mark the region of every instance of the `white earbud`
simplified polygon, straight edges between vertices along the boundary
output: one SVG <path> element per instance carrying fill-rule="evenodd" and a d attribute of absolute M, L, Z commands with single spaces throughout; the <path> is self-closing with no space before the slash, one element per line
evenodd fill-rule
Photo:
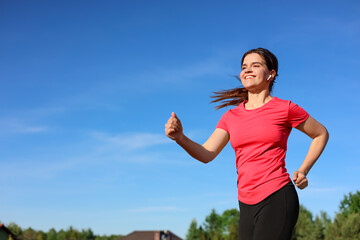
<path fill-rule="evenodd" d="M 269 79 L 273 76 L 272 75 L 268 75 L 270 76 L 266 79 L 269 80 L 271 80 Z"/>

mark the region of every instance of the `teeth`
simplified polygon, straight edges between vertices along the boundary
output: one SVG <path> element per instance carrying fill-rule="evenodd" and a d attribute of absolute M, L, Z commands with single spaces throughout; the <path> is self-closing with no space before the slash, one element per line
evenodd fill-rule
<path fill-rule="evenodd" d="M 253 76 L 247 76 L 245 79 L 253 78 Z"/>

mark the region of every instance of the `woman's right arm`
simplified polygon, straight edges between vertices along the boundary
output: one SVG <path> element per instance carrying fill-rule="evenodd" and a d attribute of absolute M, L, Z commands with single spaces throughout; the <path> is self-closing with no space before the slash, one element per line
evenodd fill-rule
<path fill-rule="evenodd" d="M 193 141 L 184 135 L 182 126 L 181 122 L 178 118 L 174 112 L 169 119 L 165 126 L 165 132 L 168 137 L 175 141 L 186 151 L 194 158 L 204 163 L 207 163 L 213 160 L 221 151 L 225 147 L 229 140 L 229 135 L 224 129 L 216 128 L 215 130 L 206 142 L 202 145 L 199 144 Z"/>

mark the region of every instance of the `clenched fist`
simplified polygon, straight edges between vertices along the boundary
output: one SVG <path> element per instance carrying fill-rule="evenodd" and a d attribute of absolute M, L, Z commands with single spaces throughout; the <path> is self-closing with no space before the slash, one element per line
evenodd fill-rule
<path fill-rule="evenodd" d="M 165 125 L 165 134 L 171 139 L 177 141 L 182 137 L 183 137 L 183 130 L 181 122 L 178 118 L 174 112 L 173 111 L 171 116 Z"/>
<path fill-rule="evenodd" d="M 305 174 L 303 172 L 295 171 L 293 174 L 293 180 L 295 184 L 299 189 L 303 189 L 307 187 L 308 185 L 308 181 Z"/>

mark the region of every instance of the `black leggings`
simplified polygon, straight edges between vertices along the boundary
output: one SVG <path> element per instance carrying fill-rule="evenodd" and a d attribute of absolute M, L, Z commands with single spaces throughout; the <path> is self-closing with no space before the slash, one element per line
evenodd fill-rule
<path fill-rule="evenodd" d="M 286 240 L 290 239 L 299 214 L 299 202 L 297 193 L 293 184 L 290 181 L 289 183 L 259 203 L 254 205 L 248 205 L 239 201 L 240 210 L 239 231 L 239 240 Z"/>

